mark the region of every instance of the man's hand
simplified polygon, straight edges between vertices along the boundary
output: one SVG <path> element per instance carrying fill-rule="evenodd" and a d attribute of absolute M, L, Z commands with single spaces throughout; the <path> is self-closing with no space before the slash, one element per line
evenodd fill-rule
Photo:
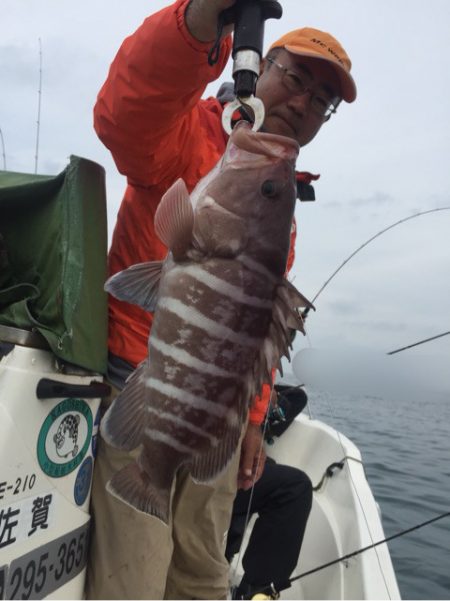
<path fill-rule="evenodd" d="M 255 482 L 261 477 L 266 459 L 266 455 L 264 449 L 261 428 L 257 425 L 248 423 L 247 430 L 242 442 L 241 451 L 240 463 L 238 475 L 238 488 L 246 490 L 250 489 Z"/>
<path fill-rule="evenodd" d="M 192 0 L 188 6 L 185 15 L 186 25 L 193 37 L 202 42 L 214 41 L 217 35 L 217 27 L 219 14 L 223 11 L 234 5 L 236 0 Z M 225 36 L 232 31 L 232 26 L 226 26 L 223 33 Z"/>

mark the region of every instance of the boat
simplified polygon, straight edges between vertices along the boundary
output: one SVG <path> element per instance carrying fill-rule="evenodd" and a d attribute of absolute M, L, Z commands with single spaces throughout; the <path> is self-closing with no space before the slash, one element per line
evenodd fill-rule
<path fill-rule="evenodd" d="M 100 417 L 100 400 L 110 392 L 103 380 L 106 369 L 106 296 L 101 287 L 106 278 L 106 199 L 103 168 L 93 162 L 72 156 L 66 169 L 56 177 L 0 172 L 0 599 L 29 598 L 83 599 L 89 534 L 89 499 Z M 359 450 L 349 439 L 322 422 L 302 413 L 267 451 L 276 461 L 302 468 L 309 475 L 316 489 L 297 569 L 291 577 L 329 565 L 296 580 L 280 596 L 289 599 L 400 599 L 400 593 L 386 543 L 344 560 L 335 560 L 385 539 L 378 507 L 366 478 Z M 238 557 L 230 570 L 234 578 L 240 581 L 241 567 Z M 244 544 L 253 525 L 249 523 Z"/>
<path fill-rule="evenodd" d="M 351 440 L 335 429 L 303 412 L 293 422 L 281 436 L 273 439 L 273 444 L 267 447 L 267 454 L 279 463 L 296 467 L 307 473 L 313 484 L 313 502 L 297 566 L 291 576 L 292 586 L 281 592 L 281 599 L 401 599 L 394 569 L 387 544 L 383 543 L 347 559 L 336 561 L 385 539 L 380 512 L 366 477 L 360 451 Z M 234 561 L 231 572 L 234 585 L 242 579 L 242 566 L 238 556 Z M 243 544 L 245 549 L 256 515 L 250 520 Z"/>
<path fill-rule="evenodd" d="M 107 304 L 103 286 L 106 276 L 106 201 L 104 171 L 97 163 L 72 156 L 67 168 L 56 177 L 0 171 L 0 599 L 56 598 L 65 599 L 82 599 L 90 528 L 89 499 L 98 432 L 100 399 L 109 394 L 109 387 L 103 381 L 107 358 Z"/>

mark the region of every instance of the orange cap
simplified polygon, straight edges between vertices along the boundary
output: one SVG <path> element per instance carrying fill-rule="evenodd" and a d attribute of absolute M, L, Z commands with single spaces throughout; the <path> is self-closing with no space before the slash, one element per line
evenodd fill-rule
<path fill-rule="evenodd" d="M 341 45 L 331 34 L 312 28 L 302 28 L 290 32 L 284 35 L 271 46 L 269 50 L 281 47 L 294 54 L 312 57 L 328 61 L 335 69 L 340 81 L 342 98 L 349 103 L 354 101 L 356 97 L 356 85 L 350 73 L 351 65 L 350 59 Z"/>

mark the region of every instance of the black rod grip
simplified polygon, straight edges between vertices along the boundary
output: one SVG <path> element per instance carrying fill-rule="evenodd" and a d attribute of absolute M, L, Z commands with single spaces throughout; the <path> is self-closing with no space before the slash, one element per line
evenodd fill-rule
<path fill-rule="evenodd" d="M 85 385 L 79 384 L 72 384 L 58 381 L 46 378 L 42 378 L 38 383 L 36 391 L 36 395 L 38 399 L 43 399 L 69 397 L 94 398 L 103 398 L 108 397 L 111 393 L 111 387 L 107 384 L 101 382 L 93 381 L 89 384 Z"/>
<path fill-rule="evenodd" d="M 266 19 L 273 18 L 279 19 L 282 14 L 282 8 L 277 0 L 238 0 L 234 7 L 234 24 L 233 58 L 239 50 L 250 49 L 258 52 L 262 57 L 264 32 L 264 23 Z"/>

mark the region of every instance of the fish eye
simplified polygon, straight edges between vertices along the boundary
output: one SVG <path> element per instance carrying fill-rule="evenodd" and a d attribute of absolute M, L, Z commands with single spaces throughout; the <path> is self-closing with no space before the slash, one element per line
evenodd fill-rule
<path fill-rule="evenodd" d="M 269 198 L 273 198 L 277 195 L 278 189 L 278 187 L 275 181 L 271 180 L 268 180 L 264 181 L 261 187 L 261 194 L 266 197 Z"/>

